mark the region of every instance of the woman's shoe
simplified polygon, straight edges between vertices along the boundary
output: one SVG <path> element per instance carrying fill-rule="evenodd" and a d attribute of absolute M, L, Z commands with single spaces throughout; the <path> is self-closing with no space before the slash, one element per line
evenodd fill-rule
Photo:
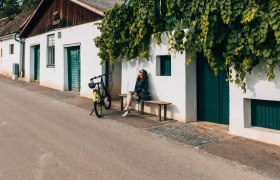
<path fill-rule="evenodd" d="M 127 111 L 121 116 L 123 117 L 127 117 L 129 115 L 129 111 Z"/>

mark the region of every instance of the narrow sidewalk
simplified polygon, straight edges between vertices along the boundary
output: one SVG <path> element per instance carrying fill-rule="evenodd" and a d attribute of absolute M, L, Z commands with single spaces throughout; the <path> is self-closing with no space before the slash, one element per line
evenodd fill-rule
<path fill-rule="evenodd" d="M 228 134 L 228 126 L 205 122 L 186 123 L 182 123 L 172 120 L 159 122 L 155 116 L 150 115 L 140 116 L 139 112 L 135 112 L 128 118 L 121 117 L 120 106 L 119 107 L 120 101 L 118 100 L 112 102 L 112 110 L 106 111 L 105 116 L 106 118 L 118 121 L 137 128 L 142 128 L 143 130 L 170 140 L 192 147 L 197 148 L 202 151 L 208 153 L 227 159 L 234 161 L 249 168 L 253 168 L 274 178 L 280 179 L 280 147 L 251 140 L 235 136 Z M 36 83 L 30 83 L 19 80 L 14 81 L 7 77 L 0 75 L 0 82 L 16 86 L 17 87 L 22 88 L 28 91 L 40 94 L 78 107 L 90 111 L 92 110 L 92 100 L 85 98 L 79 96 L 79 93 L 65 91 L 64 92 L 41 86 Z"/>

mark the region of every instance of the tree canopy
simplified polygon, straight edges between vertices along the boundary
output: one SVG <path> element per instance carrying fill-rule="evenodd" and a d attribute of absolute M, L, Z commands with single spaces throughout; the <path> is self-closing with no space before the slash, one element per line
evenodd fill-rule
<path fill-rule="evenodd" d="M 0 16 L 3 18 L 12 18 L 19 13 L 20 13 L 20 9 L 19 2 L 16 0 L 1 0 L 0 7 Z"/>
<path fill-rule="evenodd" d="M 12 19 L 17 15 L 23 11 L 25 11 L 39 2 L 41 1 L 39 0 L 0 0 L 0 18 L 7 18 Z"/>

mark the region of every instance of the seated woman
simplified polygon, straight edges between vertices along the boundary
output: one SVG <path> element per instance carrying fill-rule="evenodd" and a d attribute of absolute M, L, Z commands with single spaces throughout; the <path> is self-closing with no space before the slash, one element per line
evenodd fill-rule
<path fill-rule="evenodd" d="M 131 104 L 132 99 L 140 100 L 139 93 L 143 90 L 148 91 L 148 80 L 147 71 L 143 69 L 141 70 L 140 70 L 138 75 L 137 78 L 135 86 L 134 91 L 129 91 L 127 94 L 126 102 L 126 106 L 124 110 L 126 110 L 126 112 L 121 116 L 126 117 L 130 114 Z"/>

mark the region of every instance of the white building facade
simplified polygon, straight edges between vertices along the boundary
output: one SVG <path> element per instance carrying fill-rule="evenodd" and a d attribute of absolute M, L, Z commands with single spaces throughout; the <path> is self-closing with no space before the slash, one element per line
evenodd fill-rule
<path fill-rule="evenodd" d="M 279 69 L 275 70 L 276 78 L 271 82 L 268 81 L 262 64 L 258 65 L 247 78 L 247 91 L 245 94 L 239 86 L 225 81 L 225 75 L 221 71 L 217 78 L 204 59 L 199 56 L 188 65 L 186 65 L 186 54 L 174 53 L 168 54 L 168 45 L 166 36 L 162 36 L 163 43 L 159 46 L 153 39 L 150 45 L 150 58 L 148 62 L 146 59 L 137 59 L 129 61 L 124 60 L 122 63 L 122 83 L 121 92 L 126 93 L 133 90 L 137 74 L 140 69 L 144 69 L 148 71 L 149 85 L 149 90 L 152 95 L 152 99 L 156 99 L 173 103 L 167 109 L 167 118 L 174 119 L 183 122 L 206 121 L 222 124 L 229 124 L 229 133 L 263 142 L 280 145 L 280 73 Z M 161 57 L 169 56 L 171 73 L 167 75 L 161 75 Z M 158 106 L 145 106 L 145 112 L 158 115 Z M 138 103 L 134 103 L 134 108 L 139 109 Z"/>
<path fill-rule="evenodd" d="M 100 59 L 97 54 L 98 50 L 93 43 L 93 39 L 99 35 L 100 33 L 97 27 L 94 23 L 89 23 L 81 25 L 68 28 L 60 29 L 56 30 L 43 34 L 32 37 L 26 39 L 26 54 L 25 59 L 29 60 L 31 61 L 26 61 L 25 68 L 26 71 L 25 76 L 25 81 L 30 81 L 39 80 L 40 85 L 63 91 L 69 91 L 68 69 L 69 61 L 69 53 L 67 53 L 70 48 L 76 47 L 79 51 L 80 67 L 79 66 L 80 72 L 80 95 L 86 97 L 91 97 L 92 92 L 88 87 L 89 79 L 100 74 L 104 73 L 101 65 L 100 64 Z M 54 35 L 54 45 L 55 51 L 54 55 L 55 63 L 52 65 L 48 65 L 48 61 L 47 46 L 48 37 Z M 35 50 L 37 46 L 40 49 L 39 66 L 40 75 L 39 79 L 35 79 Z"/>
<path fill-rule="evenodd" d="M 32 7 L 27 11 L 23 11 L 12 20 L 8 20 L 6 17 L 4 23 L 3 20 L 0 29 L 0 74 L 7 76 L 20 76 L 21 78 L 24 74 L 23 75 L 24 69 L 24 39 L 20 39 L 19 35 L 22 29 L 26 24 L 29 19 L 37 6 L 35 3 L 33 7 Z M 16 66 L 15 71 L 15 75 L 13 73 L 13 64 L 17 64 L 19 66 Z"/>
<path fill-rule="evenodd" d="M 252 70 L 252 74 L 246 77 L 247 89 L 246 93 L 243 93 L 243 90 L 239 87 L 233 84 L 230 84 L 230 121 L 229 132 L 232 134 L 245 137 L 256 140 L 264 142 L 273 144 L 280 145 L 280 130 L 279 132 L 280 124 L 280 72 L 278 68 L 275 68 L 274 74 L 275 72 L 276 78 L 272 81 L 268 81 L 264 68 L 265 64 L 260 64 Z"/>
<path fill-rule="evenodd" d="M 150 48 L 150 57 L 148 62 L 146 59 L 138 59 L 127 61 L 123 59 L 122 66 L 122 83 L 121 92 L 126 93 L 129 91 L 133 91 L 137 76 L 139 70 L 144 69 L 148 72 L 149 90 L 152 96 L 152 99 L 159 99 L 163 101 L 171 102 L 173 104 L 168 106 L 167 111 L 167 118 L 175 119 L 183 122 L 188 121 L 196 121 L 196 105 L 195 98 L 196 94 L 195 79 L 195 71 L 193 74 L 193 70 L 195 67 L 195 63 L 188 66 L 186 64 L 186 54 L 174 53 L 168 54 L 168 50 L 169 46 L 167 42 L 167 37 L 163 34 L 162 39 L 163 43 L 159 46 L 153 39 Z M 158 115 L 157 106 L 145 106 L 145 111 L 152 114 Z M 161 66 L 164 64 L 161 64 L 161 60 L 167 58 L 167 65 L 170 69 L 165 72 L 161 72 Z M 138 108 L 137 104 L 134 104 L 136 109 Z"/>
<path fill-rule="evenodd" d="M 91 78 L 112 71 L 108 85 L 113 97 L 114 98 L 120 91 L 120 87 L 114 81 L 120 82 L 120 69 L 110 66 L 100 65 L 101 60 L 98 56 L 99 49 L 95 46 L 94 39 L 100 35 L 99 31 L 96 24 L 100 23 L 103 16 L 103 11 L 112 7 L 118 0 L 105 4 L 106 6 L 99 2 L 87 0 L 76 1 L 74 0 L 61 0 L 49 1 L 43 0 L 39 6 L 31 19 L 21 33 L 21 37 L 25 39 L 25 81 L 37 81 L 40 85 L 63 91 L 74 91 L 79 92 L 82 97 L 92 98 L 92 90 L 87 86 Z"/>
<path fill-rule="evenodd" d="M 19 42 L 15 40 L 14 39 L 15 34 L 11 34 L 4 36 L 0 37 L 0 74 L 7 76 L 12 76 L 13 66 L 14 63 L 20 64 L 20 59 L 21 53 L 20 46 L 21 46 Z"/>

